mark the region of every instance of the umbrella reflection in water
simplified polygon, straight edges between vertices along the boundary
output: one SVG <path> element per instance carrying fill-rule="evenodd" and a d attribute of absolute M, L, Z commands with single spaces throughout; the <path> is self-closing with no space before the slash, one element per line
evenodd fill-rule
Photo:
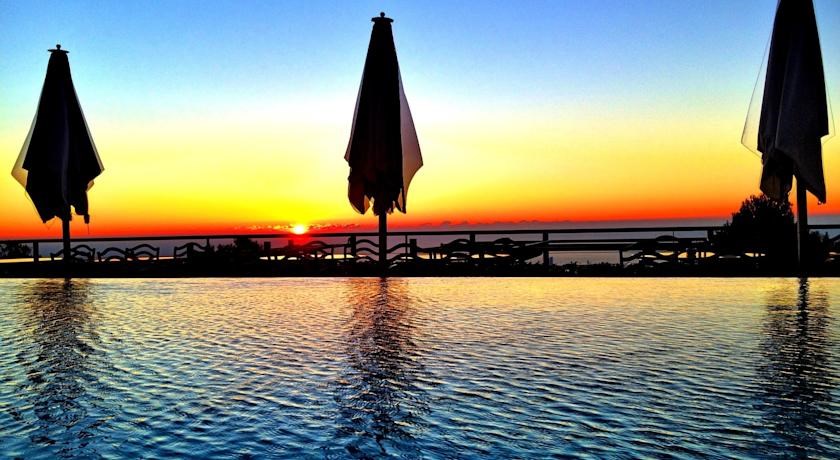
<path fill-rule="evenodd" d="M 20 412 L 20 424 L 30 426 L 28 452 L 39 452 L 51 457 L 90 457 L 95 455 L 87 445 L 93 436 L 101 436 L 98 429 L 108 418 L 105 402 L 95 395 L 100 384 L 98 377 L 108 366 L 102 353 L 97 328 L 97 316 L 89 298 L 90 287 L 87 282 L 75 281 L 44 280 L 24 285 L 22 294 L 26 307 L 15 320 L 26 333 L 20 335 L 30 340 L 17 355 L 17 362 L 26 374 L 25 386 L 18 391 L 31 402 L 32 414 Z M 33 414 L 35 420 L 28 420 Z"/>
<path fill-rule="evenodd" d="M 338 404 L 339 419 L 336 437 L 329 445 L 343 446 L 344 451 L 336 453 L 339 457 L 349 454 L 359 459 L 389 454 L 406 455 L 419 455 L 414 437 L 426 427 L 425 416 L 429 412 L 428 395 L 421 382 L 424 378 L 425 369 L 420 357 L 420 348 L 416 342 L 413 319 L 414 309 L 404 280 L 386 279 L 348 279 L 350 303 L 354 308 L 345 329 L 346 360 L 335 389 L 335 399 Z"/>
<path fill-rule="evenodd" d="M 791 288 L 774 291 L 768 301 L 761 345 L 763 360 L 758 370 L 763 392 L 762 406 L 774 436 L 783 445 L 775 446 L 774 450 L 795 453 L 797 457 L 808 457 L 822 451 L 836 441 L 826 437 L 827 433 L 837 432 L 838 426 L 831 426 L 833 406 L 831 395 L 836 377 L 830 351 L 832 344 L 828 294 L 825 290 L 814 288 L 806 278 L 799 281 L 798 295 Z"/>

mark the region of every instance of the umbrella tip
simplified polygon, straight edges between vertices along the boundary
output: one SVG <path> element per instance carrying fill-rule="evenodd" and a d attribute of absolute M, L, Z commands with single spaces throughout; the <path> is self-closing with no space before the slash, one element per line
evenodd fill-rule
<path fill-rule="evenodd" d="M 52 53 L 56 52 L 65 53 L 65 54 L 70 52 L 61 49 L 61 45 L 60 44 L 56 44 L 56 48 L 54 49 L 49 49 L 48 51 Z"/>
<path fill-rule="evenodd" d="M 373 23 L 374 22 L 387 22 L 392 23 L 393 19 L 386 17 L 384 12 L 380 12 L 379 17 L 375 17 L 371 19 Z"/>

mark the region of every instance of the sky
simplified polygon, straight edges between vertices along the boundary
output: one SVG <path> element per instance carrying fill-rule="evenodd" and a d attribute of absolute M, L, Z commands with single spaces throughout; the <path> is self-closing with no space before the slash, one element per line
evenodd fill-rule
<path fill-rule="evenodd" d="M 347 226 L 373 227 L 376 217 L 356 214 L 346 199 L 348 167 L 343 159 L 372 24 L 369 19 L 384 10 L 394 20 L 393 29 L 404 84 L 426 164 L 414 178 L 408 196 L 408 214 L 390 217 L 391 228 L 457 222 L 588 222 L 693 218 L 727 218 L 748 195 L 759 193 L 760 158 L 739 144 L 744 121 L 771 32 L 776 0 L 468 1 L 380 2 L 263 1 L 27 2 L 0 0 L 0 163 L 10 172 L 35 114 L 49 54 L 56 43 L 68 50 L 76 90 L 106 170 L 90 191 L 91 225 L 73 220 L 74 233 L 96 236 L 261 231 L 302 224 L 325 229 Z M 42 224 L 22 187 L 8 174 L 0 174 L 0 238 L 59 235 L 59 223 Z M 830 98 L 840 102 L 840 27 L 840 1 L 815 0 Z M 828 204 L 809 203 L 812 216 L 840 213 L 840 141 L 836 138 L 825 143 L 824 162 L 828 193 Z"/>

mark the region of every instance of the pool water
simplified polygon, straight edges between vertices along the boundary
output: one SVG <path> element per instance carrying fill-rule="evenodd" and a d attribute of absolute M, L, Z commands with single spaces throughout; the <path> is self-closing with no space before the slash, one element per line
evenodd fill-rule
<path fill-rule="evenodd" d="M 0 456 L 28 458 L 211 458 L 553 458 L 840 457 L 840 323 L 840 279 L 756 279 L 418 278 L 294 279 L 0 280 Z"/>

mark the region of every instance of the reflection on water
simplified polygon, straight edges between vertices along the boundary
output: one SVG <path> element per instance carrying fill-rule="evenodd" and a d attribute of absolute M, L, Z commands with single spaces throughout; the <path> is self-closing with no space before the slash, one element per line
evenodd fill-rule
<path fill-rule="evenodd" d="M 831 434 L 835 427 L 825 423 L 832 419 L 832 393 L 836 377 L 832 364 L 830 327 L 833 320 L 830 315 L 828 292 L 823 288 L 812 289 L 808 279 L 801 279 L 797 291 L 792 288 L 780 288 L 771 292 L 768 301 L 766 318 L 763 326 L 762 353 L 765 359 L 759 369 L 763 382 L 764 398 L 763 407 L 766 412 L 769 428 L 776 434 L 778 443 L 797 457 L 806 457 L 822 450 L 820 446 L 833 441 L 824 435 Z"/>
<path fill-rule="evenodd" d="M 20 328 L 21 335 L 29 336 L 29 346 L 18 350 L 16 360 L 28 378 L 19 388 L 20 394 L 28 400 L 36 417 L 34 430 L 29 435 L 33 445 L 47 447 L 58 456 L 92 456 L 95 452 L 86 449 L 97 427 L 106 418 L 91 419 L 91 412 L 100 412 L 102 404 L 86 394 L 89 387 L 96 384 L 105 364 L 96 355 L 99 341 L 92 306 L 88 300 L 90 287 L 87 281 L 40 280 L 23 286 L 21 291 Z"/>
<path fill-rule="evenodd" d="M 801 285 L 794 279 L 409 278 L 393 279 L 290 278 L 286 279 L 211 279 L 50 281 L 0 280 L 0 458 L 522 458 L 840 458 L 840 324 L 837 319 L 840 279 L 813 279 Z"/>
<path fill-rule="evenodd" d="M 428 412 L 427 392 L 418 385 L 418 377 L 425 371 L 413 338 L 414 326 L 412 316 L 415 308 L 408 294 L 405 280 L 393 279 L 352 279 L 347 281 L 348 296 L 347 301 L 352 307 L 352 314 L 345 329 L 344 341 L 346 362 L 336 384 L 335 396 L 339 414 L 336 438 L 329 443 L 344 447 L 344 452 L 339 454 L 361 458 L 398 453 L 412 456 L 415 433 L 422 430 L 424 424 L 422 414 Z"/>

